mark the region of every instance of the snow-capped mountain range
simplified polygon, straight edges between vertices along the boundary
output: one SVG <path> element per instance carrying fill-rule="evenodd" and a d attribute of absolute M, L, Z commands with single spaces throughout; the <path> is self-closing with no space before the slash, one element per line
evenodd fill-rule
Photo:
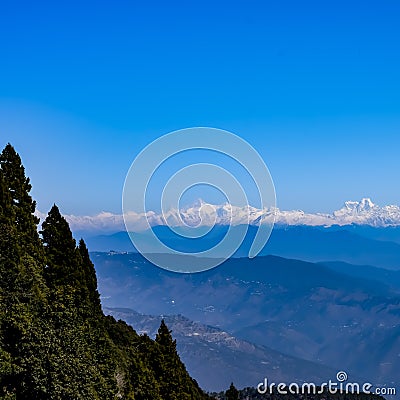
<path fill-rule="evenodd" d="M 400 226 L 400 207 L 396 205 L 380 206 L 375 204 L 368 198 L 364 198 L 360 201 L 346 201 L 342 208 L 332 213 L 309 213 L 299 210 L 284 211 L 277 208 L 265 209 L 260 209 L 250 206 L 240 207 L 228 204 L 215 205 L 199 200 L 191 206 L 178 210 L 174 208 L 163 214 L 152 211 L 145 213 L 128 212 L 125 216 L 130 230 L 139 232 L 148 229 L 148 226 L 167 225 L 175 227 L 182 226 L 197 226 L 230 225 L 239 225 L 243 224 L 258 225 L 263 221 L 271 222 L 275 219 L 275 224 L 286 225 L 328 226 L 337 225 L 367 225 L 377 227 Z M 106 212 L 102 212 L 94 216 L 85 216 L 65 215 L 73 231 L 77 232 L 110 233 L 125 230 L 123 215 Z M 36 214 L 43 220 L 46 215 L 40 212 Z"/>

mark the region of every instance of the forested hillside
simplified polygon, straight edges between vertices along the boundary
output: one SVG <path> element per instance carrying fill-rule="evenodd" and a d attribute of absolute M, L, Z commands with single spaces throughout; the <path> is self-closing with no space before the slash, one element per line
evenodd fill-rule
<path fill-rule="evenodd" d="M 176 344 L 163 321 L 154 342 L 147 336 L 140 336 L 128 325 L 102 313 L 95 271 L 83 239 L 76 243 L 66 221 L 54 204 L 42 226 L 42 231 L 38 233 L 38 219 L 34 216 L 35 204 L 30 195 L 31 186 L 19 156 L 11 145 L 6 145 L 0 156 L 0 398 L 22 400 L 71 399 L 99 399 L 174 400 L 187 399 L 200 400 L 209 398 L 189 376 L 176 351 Z"/>

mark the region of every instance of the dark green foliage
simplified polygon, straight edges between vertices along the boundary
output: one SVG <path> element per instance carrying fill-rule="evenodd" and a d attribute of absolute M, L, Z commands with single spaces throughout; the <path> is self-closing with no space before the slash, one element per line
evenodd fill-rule
<path fill-rule="evenodd" d="M 239 392 L 234 385 L 233 382 L 232 382 L 229 389 L 225 392 L 226 400 L 239 400 Z"/>
<path fill-rule="evenodd" d="M 100 295 L 97 289 L 97 278 L 94 266 L 90 258 L 88 250 L 85 243 L 83 239 L 80 239 L 78 247 L 78 250 L 81 258 L 82 266 L 83 279 L 86 286 L 87 300 L 89 311 L 94 315 L 98 315 L 101 311 Z"/>
<path fill-rule="evenodd" d="M 80 254 L 76 247 L 76 243 L 68 224 L 64 217 L 62 217 L 57 206 L 53 205 L 47 217 L 43 223 L 41 232 L 45 249 L 46 261 L 45 274 L 46 282 L 51 289 L 57 289 L 61 287 L 70 286 L 72 290 L 79 290 L 84 278 Z"/>
<path fill-rule="evenodd" d="M 176 344 L 165 324 L 161 326 L 155 342 L 147 336 L 140 336 L 129 326 L 102 313 L 95 270 L 84 241 L 80 240 L 77 247 L 67 222 L 54 204 L 42 226 L 42 241 L 37 232 L 38 219 L 34 216 L 35 204 L 29 194 L 31 186 L 22 166 L 20 158 L 11 145 L 7 145 L 0 157 L 0 399 L 33 400 L 102 400 L 115 399 L 138 400 L 195 400 L 210 399 L 189 376 L 176 351 Z"/>
<path fill-rule="evenodd" d="M 39 237 L 36 227 L 40 220 L 34 214 L 36 203 L 32 199 L 30 195 L 31 186 L 30 181 L 25 175 L 25 170 L 22 164 L 20 156 L 10 144 L 7 144 L 0 155 L 0 165 L 6 189 L 11 197 L 13 212 L 7 216 L 13 220 L 17 233 L 18 242 L 22 249 L 37 259 L 40 254 Z"/>
<path fill-rule="evenodd" d="M 152 355 L 151 360 L 154 369 L 158 374 L 164 400 L 187 399 L 194 399 L 201 398 L 200 396 L 201 391 L 197 384 L 197 382 L 190 378 L 183 363 L 181 361 L 176 349 L 176 342 L 172 337 L 170 331 L 162 319 L 155 341 L 158 344 L 159 352 Z"/>
<path fill-rule="evenodd" d="M 43 253 L 37 232 L 36 219 L 32 214 L 34 210 L 34 203 L 29 195 L 30 186 L 29 179 L 25 178 L 24 171 L 19 157 L 11 146 L 7 145 L 0 157 L 0 296 L 0 336 L 1 346 L 0 371 L 0 386 L 5 398 L 32 399 L 38 398 L 36 388 L 42 385 L 45 380 L 45 372 L 40 354 L 44 352 L 43 345 L 44 330 L 42 317 L 47 303 L 47 291 L 42 274 L 42 267 L 41 263 Z"/>
<path fill-rule="evenodd" d="M 16 270 L 16 268 L 19 262 L 20 251 L 17 245 L 17 238 L 16 227 L 14 223 L 14 210 L 12 204 L 12 199 L 8 189 L 1 168 L 0 170 L 0 286 L 0 290 L 6 288 L 11 282 Z M 0 305 L 4 305 L 5 300 L 3 296 Z M 0 292 L 0 296 L 6 294 L 1 292 Z"/>

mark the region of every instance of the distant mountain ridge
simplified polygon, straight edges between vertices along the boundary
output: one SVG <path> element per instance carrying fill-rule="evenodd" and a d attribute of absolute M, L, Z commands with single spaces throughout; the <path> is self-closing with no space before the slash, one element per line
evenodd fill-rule
<path fill-rule="evenodd" d="M 258 225 L 262 222 L 274 222 L 280 225 L 290 225 L 327 226 L 363 225 L 377 227 L 383 227 L 400 226 L 400 207 L 396 205 L 380 206 L 372 202 L 370 198 L 364 198 L 359 201 L 346 201 L 342 208 L 331 213 L 308 213 L 301 210 L 284 211 L 277 208 L 265 209 L 260 209 L 250 206 L 239 207 L 228 203 L 218 205 L 212 204 L 199 200 L 191 206 L 180 209 L 171 209 L 163 215 L 152 211 L 145 213 L 130 212 L 124 216 L 130 221 L 130 225 L 135 227 L 134 232 L 142 232 L 152 226 L 166 225 L 175 226 L 196 226 L 200 224 L 204 226 L 221 225 L 240 225 L 245 224 Z M 64 215 L 74 232 L 110 233 L 125 230 L 123 215 L 106 212 L 102 212 L 94 216 Z M 37 216 L 43 218 L 44 214 L 37 212 Z"/>
<path fill-rule="evenodd" d="M 163 270 L 151 264 L 139 254 L 92 253 L 98 275 L 103 307 L 118 307 L 133 308 L 143 314 L 184 315 L 193 321 L 199 321 L 204 325 L 215 326 L 242 340 L 298 358 L 325 365 L 337 370 L 344 370 L 352 376 L 360 376 L 376 384 L 391 384 L 398 381 L 398 371 L 400 367 L 400 305 L 399 286 L 394 282 L 395 272 L 391 272 L 392 276 L 386 276 L 385 270 L 380 271 L 371 267 L 363 275 L 361 267 L 351 272 L 352 265 L 334 264 L 322 265 L 270 256 L 247 259 L 230 259 L 217 268 L 198 274 L 178 274 Z"/>
<path fill-rule="evenodd" d="M 238 387 L 256 386 L 267 374 L 270 380 L 301 383 L 308 380 L 319 383 L 323 382 L 335 376 L 337 371 L 319 364 L 286 355 L 267 347 L 254 344 L 236 337 L 218 328 L 191 320 L 181 315 L 166 315 L 161 316 L 141 314 L 126 308 L 112 308 L 104 307 L 104 313 L 126 322 L 141 334 L 147 334 L 153 339 L 156 335 L 162 318 L 172 332 L 173 338 L 177 340 L 177 349 L 190 374 L 197 380 L 202 387 L 209 391 L 217 391 L 227 388 L 233 380 Z"/>
<path fill-rule="evenodd" d="M 335 226 L 327 228 L 323 227 L 297 226 L 275 226 L 268 242 L 262 251 L 260 255 L 274 255 L 314 262 L 333 261 L 338 261 L 361 265 L 371 265 L 396 270 L 400 270 L 400 227 L 386 228 L 377 228 L 354 226 L 339 227 Z M 197 252 L 214 246 L 224 239 L 228 226 L 215 226 L 210 233 L 201 238 L 194 240 L 176 235 L 166 226 L 157 226 L 152 229 L 159 239 L 168 246 L 179 251 L 188 252 Z M 90 250 L 108 252 L 112 250 L 119 252 L 136 252 L 127 231 L 108 235 L 98 235 L 85 238 Z M 233 257 L 246 257 L 258 228 L 254 226 L 248 226 L 248 231 L 242 243 Z M 147 245 L 148 252 L 157 252 L 157 249 L 153 249 L 147 244 L 149 231 L 136 234 L 136 241 L 141 243 L 143 247 Z M 233 236 L 240 227 L 233 227 L 231 231 Z"/>

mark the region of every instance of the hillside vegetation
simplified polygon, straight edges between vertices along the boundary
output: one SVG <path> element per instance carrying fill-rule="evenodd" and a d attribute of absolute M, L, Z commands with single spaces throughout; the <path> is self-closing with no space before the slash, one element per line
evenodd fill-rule
<path fill-rule="evenodd" d="M 35 204 L 30 195 L 31 186 L 19 156 L 11 145 L 6 145 L 0 156 L 0 398 L 9 400 L 84 399 L 188 400 L 200 400 L 209 398 L 188 374 L 176 351 L 176 344 L 163 321 L 154 340 L 145 335 L 140 336 L 125 323 L 102 313 L 95 271 L 84 241 L 75 242 L 68 224 L 54 204 L 42 226 L 42 232 L 38 233 L 38 219 L 34 216 Z"/>

